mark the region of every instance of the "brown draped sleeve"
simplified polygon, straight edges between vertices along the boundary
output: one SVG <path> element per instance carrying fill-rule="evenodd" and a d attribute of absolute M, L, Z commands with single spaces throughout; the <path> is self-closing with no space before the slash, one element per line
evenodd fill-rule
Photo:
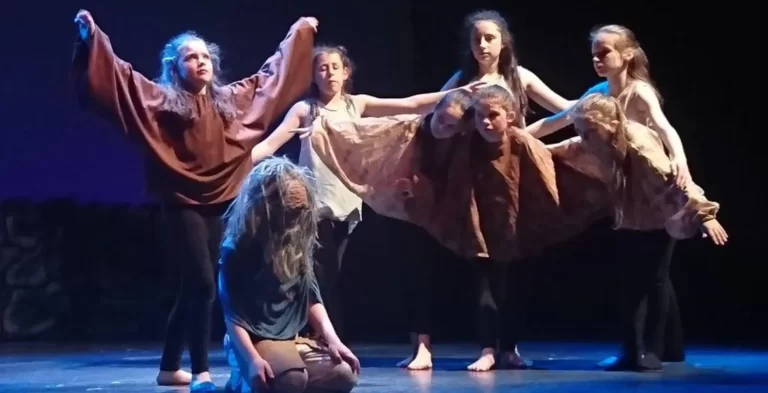
<path fill-rule="evenodd" d="M 239 132 L 258 136 L 262 136 L 271 123 L 310 87 L 312 76 L 312 57 L 314 42 L 314 31 L 309 27 L 303 27 L 298 29 L 292 29 L 280 44 L 274 54 L 268 58 L 257 73 L 247 78 L 232 83 L 228 85 L 234 95 L 235 102 L 238 109 L 242 114 L 241 121 L 244 129 Z"/>
<path fill-rule="evenodd" d="M 487 250 L 479 227 L 473 195 L 469 148 L 473 133 L 465 133 L 449 139 L 435 139 L 425 127 L 426 119 L 414 114 L 381 118 L 364 118 L 348 122 L 330 122 L 317 119 L 311 127 L 311 154 L 315 154 L 340 180 L 348 188 L 379 214 L 413 223 L 425 229 L 445 247 L 460 255 L 470 257 L 487 256 Z"/>
<path fill-rule="evenodd" d="M 421 117 L 412 115 L 378 118 L 364 118 L 348 122 L 330 122 L 321 117 L 314 121 L 311 127 L 311 154 L 315 154 L 338 178 L 347 188 L 357 195 L 377 213 L 401 220 L 409 220 L 403 202 L 415 192 L 414 188 L 426 186 L 414 172 L 415 137 L 419 127 Z"/>
<path fill-rule="evenodd" d="M 624 215 L 619 227 L 642 230 L 665 228 L 672 238 L 683 239 L 690 238 L 701 232 L 702 224 L 715 218 L 719 210 L 720 205 L 707 199 L 702 188 L 691 181 L 684 187 L 678 187 L 672 169 L 671 161 L 664 150 L 663 145 L 654 131 L 638 123 L 630 123 L 627 129 L 629 137 L 629 148 L 627 156 L 627 193 L 622 208 Z"/>
<path fill-rule="evenodd" d="M 133 140 L 138 141 L 145 140 L 151 144 L 160 142 L 160 131 L 154 115 L 164 99 L 163 91 L 154 83 L 135 70 L 132 66 L 115 55 L 108 36 L 97 26 L 89 42 L 79 40 L 75 45 L 73 76 L 77 84 L 76 87 L 81 103 L 107 119 L 117 126 Z"/>
<path fill-rule="evenodd" d="M 473 161 L 475 199 L 483 236 L 487 244 L 489 257 L 498 260 L 513 260 L 537 256 L 549 247 L 567 240 L 580 233 L 596 221 L 607 216 L 610 212 L 604 185 L 600 182 L 559 163 L 541 141 L 524 132 L 513 132 L 500 143 L 482 143 L 474 148 Z M 483 139 L 476 137 L 476 144 Z"/>

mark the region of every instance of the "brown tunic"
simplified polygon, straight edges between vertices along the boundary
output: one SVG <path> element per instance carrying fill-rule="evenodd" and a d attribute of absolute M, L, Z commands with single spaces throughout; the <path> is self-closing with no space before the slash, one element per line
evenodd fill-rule
<path fill-rule="evenodd" d="M 682 188 L 677 185 L 672 169 L 672 164 L 664 149 L 663 143 L 655 131 L 639 123 L 628 121 L 627 126 L 628 148 L 622 167 L 622 174 L 626 183 L 625 192 L 615 200 L 616 213 L 616 228 L 645 231 L 650 230 L 666 229 L 670 236 L 677 239 L 686 239 L 701 233 L 702 223 L 714 219 L 720 207 L 718 203 L 707 200 L 702 189 L 692 181 Z M 600 179 L 610 188 L 612 160 L 610 156 L 612 149 L 604 141 L 609 139 L 597 133 L 579 136 L 547 147 L 555 156 L 562 158 L 567 165 L 591 177 Z M 610 132 L 605 129 L 599 132 Z"/>
<path fill-rule="evenodd" d="M 104 116 L 121 129 L 132 140 L 145 148 L 148 186 L 151 192 L 163 200 L 185 204 L 203 205 L 227 202 L 235 197 L 243 180 L 251 169 L 250 151 L 264 133 L 269 124 L 307 89 L 311 81 L 311 62 L 314 34 L 311 28 L 292 30 L 258 72 L 250 77 L 225 86 L 231 93 L 238 115 L 234 121 L 228 122 L 215 109 L 210 95 L 189 96 L 194 102 L 196 120 L 186 120 L 177 115 L 160 110 L 166 94 L 162 88 L 133 69 L 131 65 L 116 56 L 106 34 L 97 27 L 90 43 L 78 42 L 75 49 L 74 71 L 83 102 L 91 109 Z"/>
<path fill-rule="evenodd" d="M 428 129 L 429 117 L 398 116 L 386 118 L 365 118 L 349 122 L 316 121 L 312 126 L 312 145 L 317 154 L 345 185 L 357 194 L 379 214 L 411 222 L 424 228 L 443 245 L 462 257 L 487 257 L 497 260 L 512 260 L 537 255 L 547 247 L 572 237 L 600 218 L 608 217 L 611 211 L 607 191 L 602 182 L 556 162 L 542 143 L 526 134 L 508 138 L 501 144 L 488 144 L 475 132 L 469 131 L 447 139 L 434 139 Z"/>

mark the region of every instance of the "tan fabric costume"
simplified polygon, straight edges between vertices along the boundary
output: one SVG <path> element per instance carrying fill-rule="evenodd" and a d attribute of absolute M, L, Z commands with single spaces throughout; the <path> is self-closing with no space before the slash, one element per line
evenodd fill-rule
<path fill-rule="evenodd" d="M 719 204 L 706 199 L 703 190 L 691 180 L 684 189 L 677 186 L 674 180 L 671 161 L 665 152 L 663 143 L 655 131 L 636 122 L 628 121 L 626 129 L 628 140 L 627 154 L 622 166 L 623 175 L 626 180 L 626 189 L 616 200 L 616 227 L 621 229 L 642 230 L 666 229 L 670 236 L 676 239 L 691 238 L 701 231 L 701 224 L 715 218 L 719 208 Z M 597 135 L 582 135 L 547 147 L 553 154 L 562 158 L 565 164 L 592 177 L 601 179 L 606 184 L 610 184 L 612 175 L 609 168 L 613 167 L 611 152 L 604 143 L 605 136 Z M 597 132 L 611 132 L 605 129 Z"/>
<path fill-rule="evenodd" d="M 446 247 L 464 258 L 487 257 L 496 260 L 507 260 L 536 255 L 548 246 L 564 240 L 578 233 L 594 221 L 610 214 L 608 194 L 602 182 L 555 161 L 551 154 L 541 142 L 527 135 L 511 138 L 502 144 L 488 144 L 474 132 L 466 132 L 447 139 L 434 139 L 426 126 L 428 117 L 409 115 L 383 118 L 365 118 L 350 122 L 315 121 L 312 126 L 312 145 L 318 156 L 341 181 L 380 214 L 414 223 L 424 228 Z M 567 177 L 559 180 L 557 173 Z"/>

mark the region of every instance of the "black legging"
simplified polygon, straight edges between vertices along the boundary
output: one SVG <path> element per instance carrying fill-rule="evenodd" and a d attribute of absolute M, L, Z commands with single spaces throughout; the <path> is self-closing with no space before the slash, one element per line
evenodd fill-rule
<path fill-rule="evenodd" d="M 325 308 L 338 336 L 343 340 L 345 336 L 344 320 L 341 297 L 341 289 L 340 285 L 341 267 L 339 256 L 340 246 L 349 236 L 349 223 L 345 221 L 336 221 L 328 219 L 323 219 L 318 222 L 318 246 L 314 255 L 315 260 L 314 269 Z"/>
<path fill-rule="evenodd" d="M 637 231 L 621 230 L 617 232 L 618 262 L 621 266 L 620 313 L 623 329 L 623 350 L 625 356 L 637 356 L 649 351 L 663 359 L 668 357 L 665 352 L 673 357 L 682 355 L 682 330 L 678 305 L 673 286 L 670 277 L 670 266 L 676 241 L 663 230 L 649 231 Z"/>
<path fill-rule="evenodd" d="M 404 279 L 404 305 L 409 326 L 409 333 L 420 335 L 432 335 L 434 276 L 437 272 L 435 264 L 439 258 L 436 242 L 427 231 L 413 224 L 400 221 L 395 223 L 396 227 L 396 243 L 392 245 L 401 249 L 397 254 L 401 259 Z"/>
<path fill-rule="evenodd" d="M 221 204 L 201 206 L 164 206 L 164 215 L 169 235 L 169 255 L 174 263 L 178 266 L 181 279 L 181 287 L 175 304 L 168 318 L 165 340 L 160 370 L 173 372 L 179 370 L 185 339 L 189 346 L 192 373 L 197 374 L 209 371 L 208 349 L 210 342 L 213 304 L 216 297 L 216 273 L 223 230 L 222 216 L 229 204 Z"/>
<path fill-rule="evenodd" d="M 481 348 L 494 348 L 502 352 L 513 352 L 522 339 L 532 287 L 534 268 L 531 264 L 531 260 L 503 262 L 479 258 L 470 262 L 476 264 L 477 276 L 478 302 L 477 318 L 478 326 L 478 337 Z"/>

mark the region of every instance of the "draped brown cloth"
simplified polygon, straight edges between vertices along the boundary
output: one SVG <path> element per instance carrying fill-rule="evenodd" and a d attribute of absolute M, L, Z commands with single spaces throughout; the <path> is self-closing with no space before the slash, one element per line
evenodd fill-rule
<path fill-rule="evenodd" d="M 666 154 L 663 143 L 658 135 L 653 129 L 636 122 L 628 122 L 626 128 L 628 145 L 625 158 L 622 163 L 622 170 L 626 185 L 623 193 L 614 199 L 614 207 L 619 214 L 615 214 L 615 228 L 646 231 L 665 229 L 673 239 L 687 239 L 700 234 L 703 223 L 716 218 L 721 205 L 707 199 L 702 188 L 691 180 L 682 187 L 677 185 L 670 158 Z M 613 152 L 604 142 L 607 138 L 595 137 L 576 137 L 546 147 L 566 165 L 592 178 L 602 179 L 603 183 L 610 184 Z"/>
<path fill-rule="evenodd" d="M 448 139 L 435 139 L 428 128 L 429 117 L 411 115 L 382 118 L 365 118 L 353 121 L 332 123 L 321 119 L 312 124 L 311 149 L 341 181 L 377 213 L 416 224 L 424 228 L 444 246 L 460 256 L 469 258 L 486 257 L 496 260 L 515 260 L 540 254 L 546 248 L 576 235 L 598 219 L 610 217 L 612 209 L 607 190 L 601 181 L 570 166 L 553 156 L 544 144 L 527 134 L 514 135 L 501 143 L 488 143 L 476 132 L 469 130 Z"/>

